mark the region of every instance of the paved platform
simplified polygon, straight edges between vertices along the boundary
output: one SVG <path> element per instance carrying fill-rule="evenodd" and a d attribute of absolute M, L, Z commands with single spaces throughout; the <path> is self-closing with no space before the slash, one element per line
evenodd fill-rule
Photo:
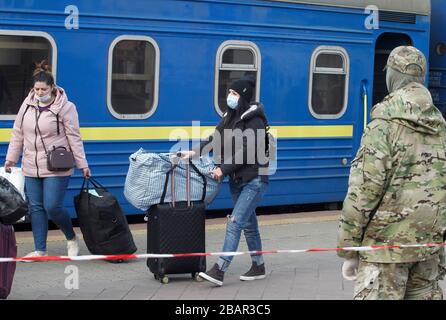
<path fill-rule="evenodd" d="M 166 286 L 156 281 L 146 266 L 145 260 L 133 260 L 120 264 L 114 264 L 103 261 L 28 263 L 18 263 L 10 300 L 52 300 L 56 299 L 69 300 L 79 299 L 84 300 L 348 300 L 352 298 L 353 283 L 343 280 L 341 274 L 341 260 L 333 253 L 305 253 L 301 254 L 276 254 L 264 255 L 268 274 L 267 279 L 250 282 L 241 282 L 238 277 L 250 268 L 250 257 L 246 255 L 236 257 L 226 275 L 223 287 L 216 287 L 208 282 L 196 282 L 188 275 L 180 275 L 170 276 L 170 281 Z M 335 247 L 338 224 L 339 210 L 277 215 L 263 215 L 259 218 L 264 250 L 285 249 L 302 249 L 314 247 Z M 225 228 L 225 218 L 210 218 L 206 223 L 207 252 L 220 251 L 223 243 Z M 66 255 L 66 242 L 59 230 L 49 232 L 48 250 L 50 255 Z M 138 248 L 137 253 L 146 253 L 146 228 L 143 223 L 130 226 Z M 17 232 L 19 257 L 33 250 L 33 241 L 31 232 Z M 79 273 L 79 289 L 66 289 L 75 283 L 70 281 L 74 269 Z M 207 264 L 209 268 L 216 261 L 218 257 L 208 257 Z M 89 254 L 85 244 L 81 241 L 81 255 Z M 247 248 L 243 237 L 239 250 L 246 252 Z M 442 282 L 442 287 L 446 290 L 446 283 Z M 81 235 L 80 231 L 76 228 L 76 234 Z"/>

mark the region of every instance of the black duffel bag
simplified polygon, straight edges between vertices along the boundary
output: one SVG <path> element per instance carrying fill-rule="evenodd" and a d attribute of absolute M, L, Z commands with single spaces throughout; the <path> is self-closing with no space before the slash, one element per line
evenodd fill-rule
<path fill-rule="evenodd" d="M 91 254 L 104 255 L 132 254 L 137 250 L 125 216 L 117 200 L 114 195 L 106 190 L 105 188 L 92 178 L 84 180 L 80 193 L 74 199 L 74 203 L 81 231 L 85 242 Z"/>
<path fill-rule="evenodd" d="M 23 198 L 19 191 L 15 187 L 12 183 L 10 183 L 5 177 L 0 177 L 0 222 L 4 224 L 14 224 L 27 215 L 28 211 L 28 207 L 27 202 Z"/>

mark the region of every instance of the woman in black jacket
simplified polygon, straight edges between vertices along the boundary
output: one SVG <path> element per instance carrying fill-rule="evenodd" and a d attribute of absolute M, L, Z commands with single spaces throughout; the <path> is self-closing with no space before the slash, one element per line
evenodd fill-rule
<path fill-rule="evenodd" d="M 211 172 L 214 179 L 220 180 L 225 176 L 229 176 L 230 189 L 234 205 L 232 213 L 228 218 L 225 239 L 222 252 L 232 252 L 237 251 L 242 231 L 244 232 L 249 251 L 262 251 L 262 246 L 255 209 L 262 199 L 268 184 L 268 162 L 265 156 L 265 131 L 267 121 L 260 103 L 250 104 L 254 89 L 252 83 L 246 80 L 239 80 L 231 83 L 227 100 L 228 110 L 223 116 L 215 131 L 208 141 L 202 141 L 199 150 L 184 153 L 185 158 L 207 153 L 213 150 L 217 168 Z M 201 272 L 199 276 L 220 286 L 223 284 L 224 274 L 227 270 L 234 256 L 221 256 L 213 267 L 205 273 Z M 240 276 L 240 280 L 251 280 L 262 279 L 266 277 L 263 256 L 259 254 L 251 254 L 252 265 L 249 271 Z"/>

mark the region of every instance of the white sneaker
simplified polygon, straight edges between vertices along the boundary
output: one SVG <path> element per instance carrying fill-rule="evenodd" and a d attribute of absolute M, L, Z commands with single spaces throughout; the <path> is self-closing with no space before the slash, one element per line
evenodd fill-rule
<path fill-rule="evenodd" d="M 67 251 L 68 251 L 67 255 L 70 257 L 74 256 L 78 256 L 79 252 L 79 245 L 77 237 L 72 240 L 68 240 L 67 243 Z"/>
<path fill-rule="evenodd" d="M 34 251 L 24 256 L 24 258 L 30 258 L 41 257 L 48 256 L 48 253 L 45 251 Z M 22 262 L 29 263 L 34 262 L 38 262 L 36 261 L 28 260 L 30 261 L 20 261 Z"/>

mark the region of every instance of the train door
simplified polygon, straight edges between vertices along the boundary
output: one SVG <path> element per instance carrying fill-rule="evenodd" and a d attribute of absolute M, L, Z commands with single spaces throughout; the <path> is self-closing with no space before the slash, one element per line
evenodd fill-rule
<path fill-rule="evenodd" d="M 380 102 L 388 93 L 386 82 L 386 72 L 383 70 L 386 64 L 390 53 L 393 49 L 399 46 L 406 45 L 412 45 L 412 41 L 407 35 L 394 33 L 384 33 L 378 37 L 375 47 L 375 58 L 374 73 L 373 94 L 372 99 L 373 105 Z"/>

